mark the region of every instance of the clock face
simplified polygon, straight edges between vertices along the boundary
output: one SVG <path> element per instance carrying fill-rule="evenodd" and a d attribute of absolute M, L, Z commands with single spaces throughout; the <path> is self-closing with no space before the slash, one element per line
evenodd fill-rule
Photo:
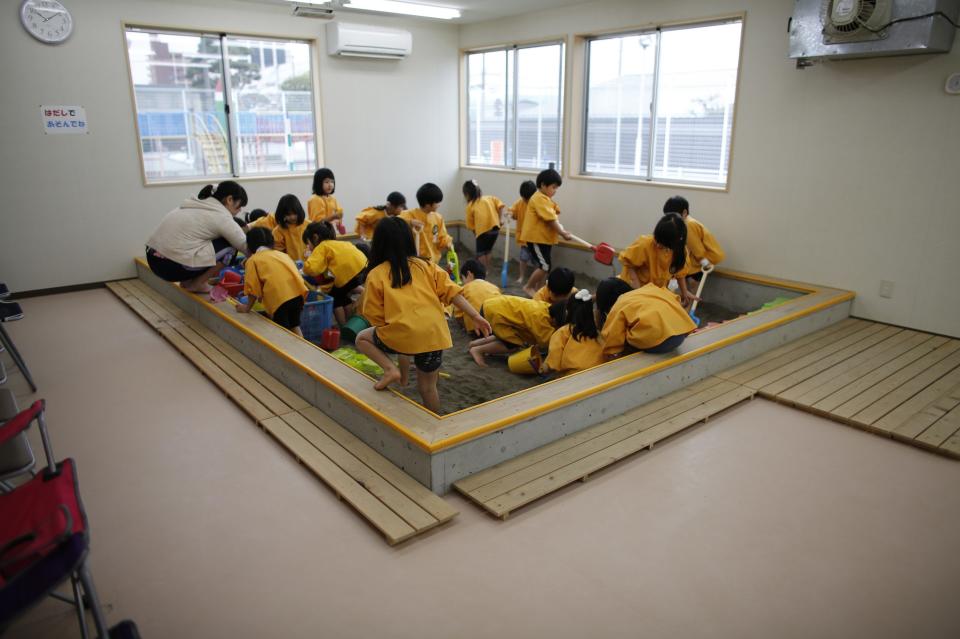
<path fill-rule="evenodd" d="M 71 34 L 73 27 L 73 20 L 71 14 L 62 3 L 57 0 L 23 0 L 20 9 L 20 18 L 25 29 L 34 37 L 44 43 L 57 44 L 66 40 Z"/>

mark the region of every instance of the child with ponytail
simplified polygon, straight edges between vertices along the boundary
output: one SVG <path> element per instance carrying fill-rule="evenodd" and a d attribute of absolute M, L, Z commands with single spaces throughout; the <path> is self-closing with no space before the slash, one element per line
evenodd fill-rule
<path fill-rule="evenodd" d="M 668 213 L 663 216 L 657 224 L 652 235 L 641 235 L 632 244 L 618 255 L 623 268 L 619 277 L 635 289 L 649 283 L 663 288 L 667 287 L 671 279 L 676 278 L 680 288 L 682 305 L 687 306 L 694 300 L 694 296 L 688 291 L 685 280 L 688 256 L 686 245 L 687 230 L 683 219 L 677 213 Z"/>
<path fill-rule="evenodd" d="M 567 299 L 565 311 L 566 324 L 556 330 L 550 338 L 548 356 L 541 366 L 540 373 L 545 374 L 555 370 L 561 376 L 598 365 L 604 362 L 603 346 L 599 339 L 599 333 L 596 322 L 593 297 L 589 290 L 581 289 Z"/>
<path fill-rule="evenodd" d="M 502 201 L 494 196 L 484 196 L 476 180 L 468 180 L 463 184 L 462 191 L 467 203 L 465 212 L 467 228 L 475 233 L 476 237 L 475 251 L 477 260 L 486 268 L 490 268 L 490 255 L 499 235 L 500 227 L 504 221 L 506 207 Z"/>

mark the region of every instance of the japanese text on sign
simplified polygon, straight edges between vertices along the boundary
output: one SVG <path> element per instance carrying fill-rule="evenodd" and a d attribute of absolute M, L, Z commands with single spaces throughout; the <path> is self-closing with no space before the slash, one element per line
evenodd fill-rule
<path fill-rule="evenodd" d="M 58 134 L 67 133 L 80 134 L 89 132 L 85 109 L 80 106 L 73 106 L 51 105 L 51 106 L 40 106 L 44 130 L 46 134 Z"/>

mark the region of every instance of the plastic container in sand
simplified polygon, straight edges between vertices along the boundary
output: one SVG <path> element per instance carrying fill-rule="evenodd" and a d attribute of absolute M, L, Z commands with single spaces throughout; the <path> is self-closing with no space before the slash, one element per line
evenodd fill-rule
<path fill-rule="evenodd" d="M 341 328 L 341 336 L 344 341 L 349 342 L 354 342 L 358 333 L 365 329 L 370 327 L 370 323 L 361 315 L 354 315 L 347 320 Z"/>
<path fill-rule="evenodd" d="M 323 331 L 333 326 L 333 298 L 322 293 L 311 291 L 307 296 L 301 316 L 301 322 L 300 327 L 305 339 L 317 344 L 322 342 Z"/>
<path fill-rule="evenodd" d="M 539 374 L 539 370 L 541 361 L 541 355 L 539 349 L 535 346 L 523 349 L 513 354 L 508 357 L 508 367 L 510 371 L 516 374 L 529 375 Z"/>

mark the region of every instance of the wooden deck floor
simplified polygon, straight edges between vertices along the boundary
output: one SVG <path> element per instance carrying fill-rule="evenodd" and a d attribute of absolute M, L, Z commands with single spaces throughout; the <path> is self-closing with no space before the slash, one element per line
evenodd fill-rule
<path fill-rule="evenodd" d="M 761 396 L 856 427 L 954 458 L 960 457 L 960 340 L 856 319 L 849 319 L 834 326 L 790 343 L 734 368 L 718 373 L 720 377 L 755 390 Z"/>
<path fill-rule="evenodd" d="M 138 279 L 107 283 L 107 287 L 174 346 L 234 402 L 334 491 L 338 498 L 347 502 L 383 534 L 390 545 L 402 542 L 452 519 L 457 511 L 263 370 L 252 361 Z"/>

